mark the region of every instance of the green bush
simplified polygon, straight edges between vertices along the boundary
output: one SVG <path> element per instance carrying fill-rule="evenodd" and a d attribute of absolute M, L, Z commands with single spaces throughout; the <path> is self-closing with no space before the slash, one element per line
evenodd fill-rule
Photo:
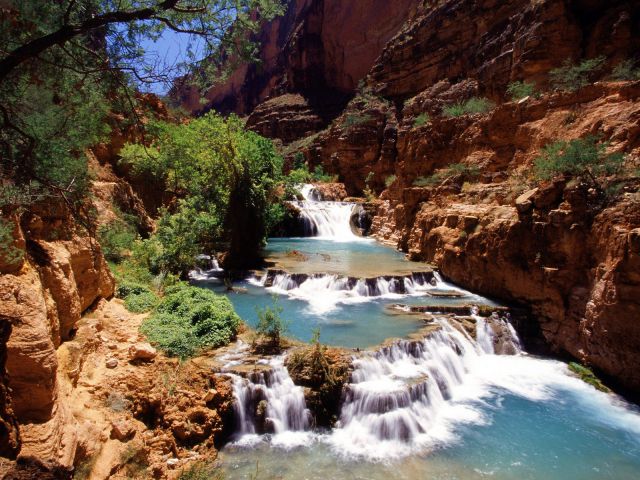
<path fill-rule="evenodd" d="M 98 231 L 98 239 L 105 257 L 108 261 L 117 262 L 123 261 L 126 257 L 137 237 L 137 233 L 134 227 L 123 221 L 118 219 L 100 227 Z"/>
<path fill-rule="evenodd" d="M 165 296 L 160 302 L 151 317 L 144 322 L 141 328 L 142 333 L 147 336 L 149 341 L 155 344 L 169 355 L 184 358 L 192 356 L 204 349 L 217 347 L 228 344 L 235 336 L 240 323 L 240 319 L 235 312 L 231 303 L 227 297 L 218 295 L 208 290 L 190 286 L 185 283 L 181 283 L 166 289 Z"/>
<path fill-rule="evenodd" d="M 602 383 L 596 376 L 591 369 L 575 362 L 568 363 L 568 368 L 574 373 L 580 377 L 580 379 L 596 388 L 596 389 L 606 393 L 610 393 L 612 391 Z"/>
<path fill-rule="evenodd" d="M 293 157 L 293 170 L 302 169 L 306 169 L 306 165 L 305 158 L 304 154 L 301 152 L 296 152 Z"/>
<path fill-rule="evenodd" d="M 516 101 L 526 97 L 533 96 L 535 93 L 535 84 L 530 82 L 517 81 L 509 84 L 507 88 L 507 93 L 512 101 Z"/>
<path fill-rule="evenodd" d="M 450 118 L 459 117 L 465 114 L 464 102 L 463 104 L 462 102 L 447 106 L 443 107 L 443 115 Z"/>
<path fill-rule="evenodd" d="M 127 309 L 131 312 L 136 313 L 142 313 L 150 311 L 155 307 L 158 302 L 158 298 L 157 295 L 149 290 L 138 294 L 134 294 L 128 295 L 125 299 L 125 305 Z"/>
<path fill-rule="evenodd" d="M 298 185 L 310 182 L 312 179 L 311 173 L 307 170 L 306 166 L 301 168 L 295 169 L 289 172 L 287 179 L 290 183 L 294 185 Z"/>
<path fill-rule="evenodd" d="M 613 80 L 622 81 L 629 81 L 640 80 L 640 68 L 635 67 L 636 61 L 628 59 L 622 62 L 617 65 L 613 70 L 611 77 Z"/>
<path fill-rule="evenodd" d="M 540 180 L 547 180 L 559 174 L 566 174 L 579 177 L 598 186 L 597 177 L 604 175 L 610 175 L 619 171 L 625 158 L 621 153 L 606 154 L 608 143 L 598 143 L 598 139 L 592 135 L 587 137 L 570 141 L 556 141 L 544 147 L 540 155 L 535 161 L 535 176 Z"/>
<path fill-rule="evenodd" d="M 214 463 L 209 461 L 197 461 L 181 472 L 177 480 L 223 480 L 223 476 L 219 470 L 215 468 Z"/>
<path fill-rule="evenodd" d="M 551 84 L 554 89 L 573 92 L 589 84 L 597 73 L 602 69 L 607 59 L 603 56 L 584 60 L 578 64 L 574 64 L 570 59 L 565 60 L 562 67 L 551 70 L 549 75 Z"/>
<path fill-rule="evenodd" d="M 369 122 L 374 118 L 367 114 L 359 114 L 361 113 L 355 114 L 351 113 L 346 115 L 344 121 L 343 125 L 348 128 Z"/>
<path fill-rule="evenodd" d="M 282 319 L 281 314 L 283 310 L 277 303 L 277 300 L 274 300 L 274 306 L 267 306 L 262 309 L 257 309 L 258 319 L 256 330 L 259 335 L 267 338 L 274 347 L 279 347 L 281 338 L 286 332 L 288 328 L 287 323 Z"/>
<path fill-rule="evenodd" d="M 422 126 L 430 122 L 431 120 L 429 114 L 422 112 L 424 113 L 419 114 L 414 120 L 413 124 L 413 128 Z"/>
<path fill-rule="evenodd" d="M 388 189 L 397 179 L 396 175 L 391 175 L 385 178 L 385 185 Z"/>
<path fill-rule="evenodd" d="M 312 180 L 318 182 L 324 182 L 329 183 L 334 182 L 338 179 L 336 176 L 327 174 L 324 170 L 322 165 L 317 165 L 311 175 Z"/>
<path fill-rule="evenodd" d="M 466 114 L 472 114 L 485 113 L 492 109 L 494 105 L 489 99 L 482 97 L 474 97 L 468 100 L 444 107 L 443 114 L 447 117 L 459 117 Z"/>
<path fill-rule="evenodd" d="M 448 178 L 461 175 L 464 180 L 475 180 L 480 174 L 480 170 L 475 166 L 462 163 L 450 164 L 447 168 L 440 170 L 427 177 L 422 176 L 413 181 L 413 185 L 419 187 L 430 187 L 439 185 Z"/>
<path fill-rule="evenodd" d="M 11 265 L 19 264 L 21 262 L 25 252 L 14 246 L 14 238 L 13 234 L 14 228 L 13 223 L 2 218 L 0 218 L 0 257 L 6 264 Z"/>

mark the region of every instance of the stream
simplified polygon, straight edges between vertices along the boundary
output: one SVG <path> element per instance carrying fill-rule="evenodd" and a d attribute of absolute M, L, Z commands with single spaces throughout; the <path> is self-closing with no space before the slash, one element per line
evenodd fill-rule
<path fill-rule="evenodd" d="M 232 374 L 235 400 L 236 431 L 230 443 L 219 454 L 226 479 L 302 479 L 623 479 L 640 479 L 640 411 L 616 396 L 603 393 L 573 376 L 563 362 L 527 355 L 507 317 L 480 318 L 472 309 L 468 315 L 474 322 L 473 332 L 457 327 L 449 315 L 432 315 L 438 329 L 423 339 L 407 338 L 425 326 L 424 316 L 409 312 L 411 306 L 436 306 L 497 305 L 487 299 L 447 283 L 427 266 L 409 262 L 400 253 L 352 233 L 349 221 L 354 204 L 323 201 L 310 185 L 301 189 L 305 200 L 298 202 L 309 238 L 271 239 L 264 255 L 274 266 L 237 283 L 235 292 L 227 293 L 240 316 L 252 326 L 257 322 L 256 308 L 278 303 L 289 326 L 287 335 L 307 342 L 318 327 L 324 344 L 364 350 L 354 353 L 354 369 L 344 390 L 339 421 L 331 431 L 314 429 L 305 402 L 303 389 L 294 385 L 280 357 L 262 361 L 268 368 L 247 378 Z M 258 435 L 251 414 L 258 399 L 266 399 L 265 417 L 273 434 Z M 213 271 L 193 273 L 192 281 L 202 287 L 225 292 Z M 229 366 L 241 362 L 249 347 L 240 343 L 227 360 Z"/>

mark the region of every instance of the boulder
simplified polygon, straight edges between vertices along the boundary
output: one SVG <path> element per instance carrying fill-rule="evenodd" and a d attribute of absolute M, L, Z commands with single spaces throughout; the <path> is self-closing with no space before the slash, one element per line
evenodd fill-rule
<path fill-rule="evenodd" d="M 533 198 L 538 194 L 538 188 L 534 188 L 524 193 L 518 197 L 515 201 L 515 205 L 518 212 L 522 214 L 527 213 L 533 208 Z"/>
<path fill-rule="evenodd" d="M 128 351 L 130 360 L 133 361 L 144 361 L 146 362 L 154 360 L 157 355 L 157 350 L 148 343 L 137 343 L 130 346 Z"/>
<path fill-rule="evenodd" d="M 112 421 L 111 426 L 111 438 L 124 442 L 132 438 L 135 434 L 135 430 L 130 423 L 123 419 L 122 419 Z"/>

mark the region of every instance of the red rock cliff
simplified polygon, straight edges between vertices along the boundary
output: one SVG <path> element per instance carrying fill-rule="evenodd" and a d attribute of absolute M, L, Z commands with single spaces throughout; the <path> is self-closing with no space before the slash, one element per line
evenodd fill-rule
<path fill-rule="evenodd" d="M 395 35 L 420 2 L 416 0 L 398 0 L 391 2 L 384 0 L 290 0 L 285 14 L 264 26 L 256 39 L 261 43 L 260 64 L 244 65 L 235 71 L 225 83 L 214 87 L 205 94 L 208 104 L 204 107 L 199 103 L 197 93 L 186 88 L 177 88 L 174 93 L 189 110 L 194 111 L 210 108 L 243 115 L 253 113 L 256 118 L 249 122 L 263 124 L 256 130 L 268 136 L 288 141 L 302 136 L 310 130 L 316 131 L 335 115 L 344 105 L 344 100 L 355 91 L 359 81 L 367 74 L 389 39 Z M 320 120 L 306 121 L 301 129 L 292 134 L 290 129 L 285 133 L 277 129 L 277 122 L 270 122 L 264 119 L 274 112 L 280 117 L 296 117 L 299 102 L 305 103 L 305 117 L 313 116 Z M 253 111 L 261 103 L 288 93 L 302 95 L 304 100 L 287 97 L 260 110 Z"/>

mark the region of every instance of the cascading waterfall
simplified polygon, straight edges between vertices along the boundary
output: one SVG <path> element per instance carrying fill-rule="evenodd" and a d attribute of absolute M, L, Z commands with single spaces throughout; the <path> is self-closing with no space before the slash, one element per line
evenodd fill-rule
<path fill-rule="evenodd" d="M 254 279 L 253 283 L 259 285 L 267 287 L 271 292 L 288 296 L 292 298 L 307 301 L 315 312 L 320 313 L 330 311 L 339 303 L 355 303 L 370 300 L 374 298 L 398 298 L 404 295 L 416 295 L 441 288 L 431 272 L 417 272 L 402 276 L 387 276 L 371 278 L 358 278 L 327 274 L 293 274 L 282 272 L 273 273 L 269 272 L 259 278 Z"/>
<path fill-rule="evenodd" d="M 462 384 L 470 364 L 480 356 L 493 354 L 493 334 L 490 326 L 483 320 L 476 323 L 478 342 L 474 342 L 463 330 L 458 330 L 443 319 L 439 321 L 441 329 L 421 341 L 399 341 L 374 353 L 355 360 L 355 369 L 346 391 L 339 427 L 332 436 L 331 441 L 336 449 L 344 453 L 384 458 L 403 455 L 417 448 L 427 447 L 442 430 L 439 426 L 440 411 L 445 408 L 454 388 Z"/>
<path fill-rule="evenodd" d="M 308 430 L 310 426 L 311 415 L 306 406 L 303 389 L 295 385 L 284 365 L 284 357 L 276 357 L 268 362 L 268 368 L 252 373 L 246 378 L 232 374 L 235 403 L 234 407 L 237 423 L 237 435 L 240 440 L 247 435 L 262 433 L 284 434 L 288 432 L 303 432 Z"/>
<path fill-rule="evenodd" d="M 197 261 L 200 265 L 189 272 L 189 278 L 195 281 L 205 282 L 212 281 L 219 281 L 224 271 L 220 266 L 218 261 L 215 256 L 203 255 L 205 254 L 196 256 Z"/>
<path fill-rule="evenodd" d="M 291 202 L 300 209 L 301 216 L 305 224 L 305 235 L 341 241 L 351 241 L 361 239 L 352 232 L 350 221 L 351 215 L 355 204 L 346 202 L 322 201 L 321 197 L 313 185 L 305 184 L 300 187 L 300 192 L 304 200 Z"/>

